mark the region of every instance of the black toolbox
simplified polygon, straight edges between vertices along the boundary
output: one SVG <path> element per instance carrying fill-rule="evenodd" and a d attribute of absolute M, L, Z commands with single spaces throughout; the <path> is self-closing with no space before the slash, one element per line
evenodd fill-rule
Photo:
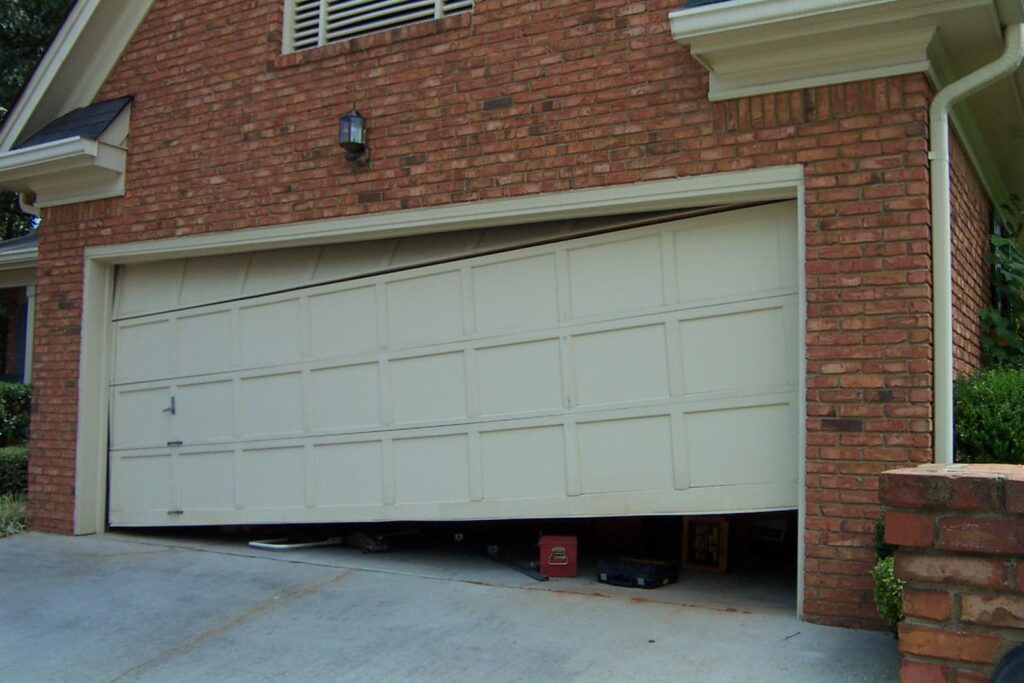
<path fill-rule="evenodd" d="M 678 581 L 679 567 L 677 563 L 645 559 L 625 558 L 610 560 L 603 560 L 598 562 L 598 582 L 616 586 L 635 587 L 649 589 L 657 588 Z"/>

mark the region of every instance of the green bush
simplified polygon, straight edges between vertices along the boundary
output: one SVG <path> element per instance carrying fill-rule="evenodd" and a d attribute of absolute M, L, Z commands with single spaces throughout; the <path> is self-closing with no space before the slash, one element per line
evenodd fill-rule
<path fill-rule="evenodd" d="M 955 430 L 958 462 L 971 463 L 995 463 L 1024 464 L 1024 369 L 1009 367 L 1000 367 L 978 372 L 975 376 L 956 382 L 956 413 Z"/>
<path fill-rule="evenodd" d="M 26 525 L 25 498 L 24 494 L 1 494 L 0 499 L 0 539 L 23 531 Z"/>
<path fill-rule="evenodd" d="M 29 386 L 17 383 L 8 383 L 0 382 L 0 447 L 22 445 L 28 443 L 30 416 L 31 390 Z"/>
<path fill-rule="evenodd" d="M 904 581 L 894 578 L 894 558 L 890 556 L 879 559 L 871 572 L 874 583 L 874 597 L 878 613 L 894 633 L 897 631 L 897 623 L 903 619 L 902 601 Z"/>
<path fill-rule="evenodd" d="M 15 493 L 23 493 L 27 491 L 28 456 L 28 448 L 24 446 L 11 446 L 0 449 L 0 494 Z"/>

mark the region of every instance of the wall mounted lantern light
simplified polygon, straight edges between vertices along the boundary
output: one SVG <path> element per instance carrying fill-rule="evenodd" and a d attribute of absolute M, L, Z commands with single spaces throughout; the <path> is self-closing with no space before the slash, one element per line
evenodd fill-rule
<path fill-rule="evenodd" d="M 339 145 L 346 150 L 346 158 L 350 161 L 364 165 L 368 160 L 368 153 L 365 141 L 365 118 L 353 107 L 350 111 L 341 117 L 339 125 Z"/>

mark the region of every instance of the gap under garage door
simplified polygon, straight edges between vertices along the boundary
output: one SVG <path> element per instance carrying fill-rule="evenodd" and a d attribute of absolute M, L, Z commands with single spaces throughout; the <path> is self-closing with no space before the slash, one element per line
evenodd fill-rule
<path fill-rule="evenodd" d="M 136 526 L 470 519 L 756 511 L 797 507 L 798 248 L 796 204 L 784 202 L 625 229 L 587 224 L 603 234 L 552 241 L 540 232 L 529 247 L 492 246 L 473 256 L 483 242 L 422 256 L 432 265 L 395 259 L 401 244 L 368 243 L 320 249 L 313 260 L 306 249 L 233 257 L 245 266 L 213 267 L 201 259 L 130 267 L 118 278 L 112 387 L 109 523 L 113 526 Z M 344 276 L 310 287 L 328 252 Z"/>

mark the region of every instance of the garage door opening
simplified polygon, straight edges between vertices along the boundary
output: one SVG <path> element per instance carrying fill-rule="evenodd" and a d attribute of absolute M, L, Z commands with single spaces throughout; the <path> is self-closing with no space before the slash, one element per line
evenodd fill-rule
<path fill-rule="evenodd" d="M 459 580 L 486 584 L 644 601 L 730 611 L 760 612 L 778 610 L 792 613 L 797 607 L 797 511 L 703 517 L 656 516 L 603 518 L 323 525 L 289 525 L 135 529 L 153 542 L 195 546 L 233 554 Z M 687 563 L 686 524 L 724 523 L 726 530 L 720 567 Z M 551 536 L 570 537 L 578 544 L 576 577 L 536 581 L 543 555 L 540 539 Z M 671 564 L 665 571 L 679 577 L 675 582 L 652 589 L 619 585 L 600 578 L 602 568 L 638 564 Z M 249 546 L 251 541 L 277 541 L 278 550 L 258 549 Z"/>
<path fill-rule="evenodd" d="M 122 268 L 114 290 L 108 525 L 112 527 L 231 525 L 720 514 L 790 509 L 798 507 L 800 384 L 798 219 L 794 201 L 629 224 L 583 222 L 437 235 L 412 244 L 398 240 L 143 264 Z M 529 233 L 540 242 L 515 243 Z"/>

